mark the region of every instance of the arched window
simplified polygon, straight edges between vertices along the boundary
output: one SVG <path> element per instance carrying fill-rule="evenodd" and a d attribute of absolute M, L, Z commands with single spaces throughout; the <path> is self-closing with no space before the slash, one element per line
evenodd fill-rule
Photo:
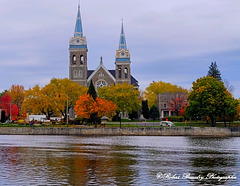
<path fill-rule="evenodd" d="M 82 78 L 83 76 L 82 70 L 80 70 L 79 73 L 79 77 Z"/>
<path fill-rule="evenodd" d="M 73 55 L 72 58 L 72 64 L 75 65 L 76 65 L 76 61 L 77 61 L 76 55 Z"/>
<path fill-rule="evenodd" d="M 76 78 L 80 78 L 78 77 L 82 78 L 82 70 L 78 71 L 80 70 L 74 70 L 73 73 L 73 77 Z"/>
<path fill-rule="evenodd" d="M 96 85 L 97 88 L 103 87 L 107 86 L 106 82 L 101 80 L 97 82 Z"/>
<path fill-rule="evenodd" d="M 82 54 L 80 57 L 80 64 L 84 64 L 84 56 Z"/>
<path fill-rule="evenodd" d="M 128 68 L 126 66 L 124 70 L 125 78 L 128 78 Z"/>
<path fill-rule="evenodd" d="M 75 69 L 73 72 L 73 77 L 76 78 L 77 76 L 77 71 Z"/>
<path fill-rule="evenodd" d="M 122 69 L 120 67 L 118 71 L 119 75 L 118 73 L 120 79 L 121 77 L 122 79 Z"/>

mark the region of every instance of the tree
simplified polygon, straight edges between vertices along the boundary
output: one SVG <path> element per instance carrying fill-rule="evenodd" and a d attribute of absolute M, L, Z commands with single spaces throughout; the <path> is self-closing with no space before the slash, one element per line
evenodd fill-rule
<path fill-rule="evenodd" d="M 234 90 L 234 88 L 229 82 L 227 79 L 224 79 L 223 83 L 224 81 L 224 85 L 229 93 L 232 94 L 233 94 Z"/>
<path fill-rule="evenodd" d="M 54 112 L 54 106 L 52 101 L 49 96 L 45 94 L 39 86 L 39 84 L 28 90 L 25 91 L 25 98 L 23 102 L 22 107 L 24 113 L 29 112 L 33 114 L 39 114 L 41 113 L 45 115 L 47 119 L 50 119 L 51 116 Z"/>
<path fill-rule="evenodd" d="M 122 83 L 124 84 L 117 84 L 116 86 L 112 85 L 110 87 L 106 87 L 100 88 L 98 90 L 99 97 L 107 100 L 112 101 L 117 105 L 117 111 L 124 113 L 126 112 L 130 113 L 134 110 L 138 110 L 140 108 L 140 104 L 139 97 L 140 99 L 140 94 L 138 90 L 134 89 L 133 85 L 129 85 L 126 83 Z"/>
<path fill-rule="evenodd" d="M 153 82 L 145 89 L 144 94 L 148 102 L 149 107 L 151 107 L 153 105 L 157 105 L 157 94 L 162 93 L 172 93 L 181 92 L 185 93 L 189 92 L 185 89 L 179 86 L 164 82 L 160 81 L 158 82 Z"/>
<path fill-rule="evenodd" d="M 230 122 L 231 122 L 235 120 L 233 119 L 237 119 L 238 115 L 238 107 L 239 103 L 237 99 L 234 99 L 230 93 L 228 91 L 226 95 L 225 93 L 225 97 L 223 103 L 223 107 L 220 109 L 222 109 L 221 116 L 219 116 L 223 119 L 225 127 L 226 127 L 226 121 L 228 121 L 229 122 L 229 126 L 230 126 Z"/>
<path fill-rule="evenodd" d="M 92 96 L 95 101 L 97 97 L 97 93 L 93 84 L 92 79 L 87 93 Z"/>
<path fill-rule="evenodd" d="M 5 90 L 4 91 L 0 93 L 0 98 L 3 96 L 5 96 L 3 95 L 9 91 Z"/>
<path fill-rule="evenodd" d="M 95 101 L 97 97 L 97 94 L 94 86 L 92 81 L 91 79 L 90 85 L 88 89 L 87 94 L 91 96 Z M 97 122 L 100 122 L 100 118 L 97 116 L 97 112 L 94 112 L 90 114 L 90 118 L 88 118 L 88 122 L 93 123 L 95 123 L 95 127 L 97 127 Z"/>
<path fill-rule="evenodd" d="M 95 112 L 94 105 L 95 100 L 94 100 L 92 96 L 88 94 L 86 94 L 78 97 L 80 98 L 78 99 L 74 108 L 75 112 L 76 112 L 77 116 L 82 117 L 86 119 L 89 119 L 92 113 L 93 114 Z"/>
<path fill-rule="evenodd" d="M 188 96 L 189 105 L 186 108 L 186 113 L 189 117 L 194 118 L 209 117 L 211 121 L 213 128 L 216 124 L 216 119 L 217 117 L 222 115 L 227 108 L 229 109 L 230 108 L 230 104 L 228 104 L 232 102 L 227 103 L 227 99 L 230 99 L 229 94 L 224 86 L 224 84 L 216 79 L 212 77 L 206 76 L 208 77 L 200 78 L 195 82 L 193 82 L 193 85 L 192 90 Z M 226 114 L 231 112 L 227 111 Z"/>
<path fill-rule="evenodd" d="M 134 120 L 139 118 L 138 111 L 131 111 L 133 112 L 129 113 L 129 119 Z"/>
<path fill-rule="evenodd" d="M 97 97 L 94 104 L 94 110 L 97 114 L 97 115 L 100 119 L 101 117 L 106 116 L 110 118 L 112 118 L 117 108 L 117 105 L 115 104 L 111 101 L 105 100 L 107 99 L 102 99 Z"/>
<path fill-rule="evenodd" d="M 237 113 L 237 120 L 239 120 L 240 118 L 240 97 L 238 100 Z"/>
<path fill-rule="evenodd" d="M 150 118 L 154 120 L 159 119 L 160 116 L 158 107 L 155 105 L 153 105 L 150 109 Z"/>
<path fill-rule="evenodd" d="M 78 84 L 79 83 L 73 83 L 71 80 L 67 79 L 59 79 L 53 78 L 50 82 L 50 83 L 41 88 L 38 85 L 26 91 L 25 95 L 25 99 L 23 103 L 23 107 L 25 111 L 25 112 L 29 110 L 32 113 L 41 113 L 45 114 L 48 120 L 53 113 L 57 115 L 62 115 L 66 120 L 66 111 L 72 106 L 73 108 L 80 95 L 82 95 L 86 93 L 87 92 L 87 88 Z M 68 104 L 68 109 L 67 107 Z"/>
<path fill-rule="evenodd" d="M 67 78 L 63 79 L 59 79 L 53 78 L 50 82 L 49 84 L 42 88 L 43 94 L 47 96 L 51 100 L 53 111 L 55 114 L 62 115 L 66 121 L 67 113 L 67 109 L 69 112 L 70 107 L 74 107 L 80 95 L 84 95 L 87 91 L 87 87 L 82 86 L 77 83 L 75 83 L 68 79 Z"/>
<path fill-rule="evenodd" d="M 12 117 L 16 118 L 18 115 L 18 109 L 17 105 L 13 104 L 12 101 L 12 100 L 9 94 L 7 93 L 5 93 L 4 96 L 1 97 L 0 102 L 1 102 L 0 107 L 4 110 L 5 110 L 6 117 L 9 118 L 9 117 L 14 118 Z"/>
<path fill-rule="evenodd" d="M 145 119 L 149 119 L 149 112 L 148 101 L 146 100 L 144 101 L 143 99 L 142 104 L 142 113 Z"/>
<path fill-rule="evenodd" d="M 10 96 L 12 99 L 12 103 L 16 104 L 20 112 L 19 111 L 19 115 L 22 109 L 22 104 L 24 100 L 24 96 L 25 92 L 24 87 L 21 85 L 12 85 L 12 86 L 8 92 Z"/>
<path fill-rule="evenodd" d="M 174 112 L 176 115 L 177 116 L 184 114 L 185 110 L 185 108 L 187 105 L 186 96 L 182 95 L 181 94 L 178 98 L 177 94 L 175 94 L 175 97 L 171 99 L 169 103 L 170 107 L 169 110 Z"/>
<path fill-rule="evenodd" d="M 92 96 L 88 94 L 86 94 L 78 97 L 80 98 L 78 99 L 74 108 L 75 112 L 76 112 L 77 116 L 87 119 L 90 119 L 92 115 L 92 114 L 96 114 L 96 116 L 100 118 L 104 116 L 107 116 L 111 118 L 115 112 L 117 108 L 117 106 L 111 101 L 110 101 L 103 99 L 97 97 L 95 101 Z"/>
<path fill-rule="evenodd" d="M 218 69 L 216 62 L 211 62 L 211 64 L 209 68 L 209 70 L 207 76 L 213 77 L 217 79 L 219 81 L 223 80 L 221 78 L 221 74 L 219 70 Z"/>

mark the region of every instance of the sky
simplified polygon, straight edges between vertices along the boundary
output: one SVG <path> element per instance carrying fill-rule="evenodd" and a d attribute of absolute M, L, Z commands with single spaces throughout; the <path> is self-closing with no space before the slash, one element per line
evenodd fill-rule
<path fill-rule="evenodd" d="M 211 63 L 216 61 L 223 80 L 227 80 L 234 88 L 233 96 L 240 99 L 240 4 L 240 0 L 203 0 L 199 1 L 193 0 L 123 0 L 119 1 L 107 0 L 80 0 L 83 32 L 87 39 L 88 45 L 88 69 L 93 70 L 97 68 L 100 62 L 100 58 L 102 55 L 105 67 L 109 69 L 115 69 L 115 55 L 119 42 L 121 27 L 121 21 L 123 17 L 127 45 L 131 55 L 131 73 L 138 81 L 142 92 L 153 81 L 163 81 L 178 85 L 188 89 L 192 88 L 192 83 L 201 77 L 206 76 Z M 42 86 L 49 83 L 52 78 L 68 78 L 69 66 L 69 40 L 73 36 L 77 13 L 78 0 L 0 0 L 0 91 L 8 89 L 13 85 L 19 84 L 28 89 L 38 84 Z"/>

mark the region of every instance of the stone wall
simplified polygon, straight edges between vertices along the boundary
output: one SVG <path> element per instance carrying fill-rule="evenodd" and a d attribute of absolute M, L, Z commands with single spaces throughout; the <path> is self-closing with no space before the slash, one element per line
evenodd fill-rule
<path fill-rule="evenodd" d="M 125 136 L 204 136 L 221 137 L 236 136 L 240 137 L 240 128 L 217 128 L 207 127 L 203 128 L 197 127 L 174 127 L 170 128 L 166 127 L 158 128 L 121 128 L 85 128 L 77 127 L 73 128 L 47 127 L 43 128 L 39 127 L 29 128 L 31 127 L 0 127 L 0 135 L 88 135 L 86 136 L 95 135 L 120 136 L 122 135 Z"/>

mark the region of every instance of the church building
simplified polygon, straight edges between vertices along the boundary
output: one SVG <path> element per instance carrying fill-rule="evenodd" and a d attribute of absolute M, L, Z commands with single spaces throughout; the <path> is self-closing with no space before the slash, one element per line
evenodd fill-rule
<path fill-rule="evenodd" d="M 70 59 L 69 70 L 69 79 L 80 84 L 89 87 L 91 80 L 96 88 L 112 85 L 111 84 L 117 85 L 116 84 L 127 82 L 129 84 L 134 85 L 134 88 L 139 89 L 138 81 L 131 75 L 131 69 L 130 52 L 126 44 L 126 40 L 124 32 L 123 23 L 122 24 L 119 45 L 119 47 L 116 52 L 115 63 L 115 70 L 108 70 L 103 64 L 102 57 L 101 57 L 99 66 L 94 70 L 88 70 L 87 64 L 88 64 L 87 56 L 88 50 L 86 37 L 83 35 L 83 31 L 80 11 L 80 7 L 78 4 L 78 10 L 75 28 L 74 35 L 70 40 L 69 45 L 69 55 Z"/>

